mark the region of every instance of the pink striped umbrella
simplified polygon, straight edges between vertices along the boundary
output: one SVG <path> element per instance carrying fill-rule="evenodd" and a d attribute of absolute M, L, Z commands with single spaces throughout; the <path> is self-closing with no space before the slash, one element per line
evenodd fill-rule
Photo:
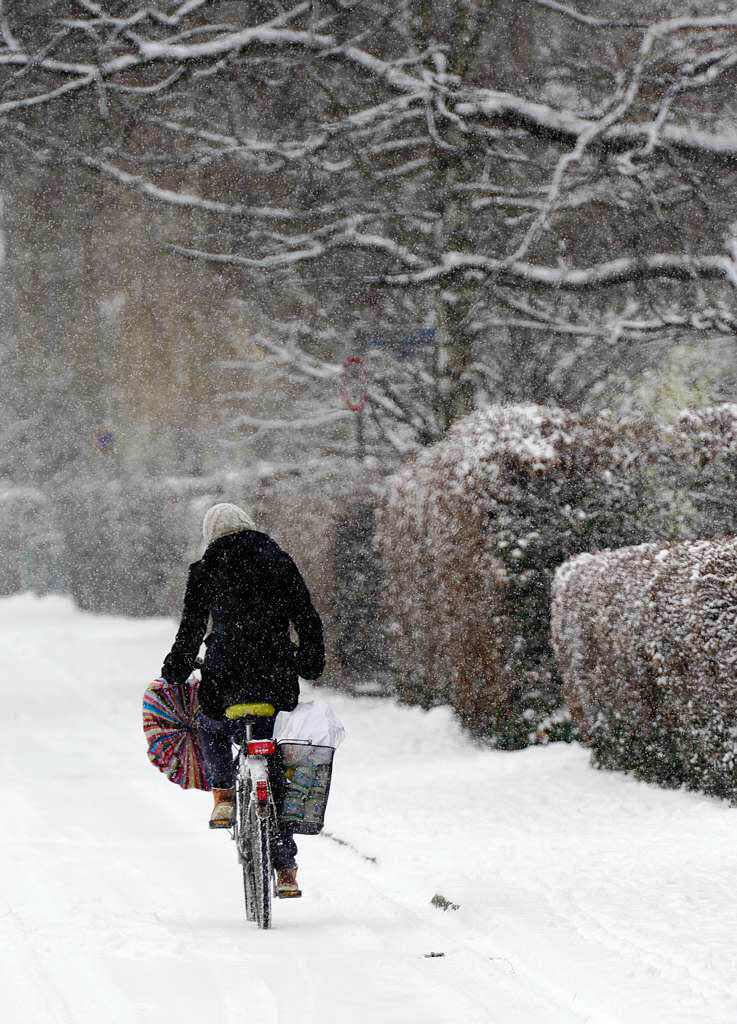
<path fill-rule="evenodd" d="M 161 679 L 155 680 L 145 691 L 143 701 L 143 728 L 148 744 L 148 758 L 172 782 L 185 789 L 210 790 L 201 750 L 198 742 L 195 718 L 198 708 L 198 691 L 199 681 L 196 676 L 180 684 L 169 684 Z"/>

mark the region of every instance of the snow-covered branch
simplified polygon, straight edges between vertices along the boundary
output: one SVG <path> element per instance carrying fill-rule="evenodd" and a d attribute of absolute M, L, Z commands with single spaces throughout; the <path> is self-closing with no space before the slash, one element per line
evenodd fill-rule
<path fill-rule="evenodd" d="M 640 29 L 647 26 L 644 22 L 624 19 L 608 19 L 596 17 L 582 13 L 569 5 L 557 2 L 557 0 L 526 0 L 526 2 L 534 4 L 539 7 L 563 15 L 577 23 L 600 29 Z"/>
<path fill-rule="evenodd" d="M 266 271 L 280 269 L 323 258 L 332 251 L 343 248 L 353 248 L 367 252 L 381 252 L 414 269 L 406 272 L 390 272 L 370 277 L 372 283 L 395 286 L 418 286 L 450 279 L 493 279 L 497 285 L 521 284 L 551 290 L 584 291 L 630 282 L 658 279 L 685 281 L 714 280 L 737 286 L 737 265 L 731 254 L 692 256 L 676 253 L 657 253 L 641 256 L 623 256 L 581 268 L 553 266 L 522 261 L 501 259 L 474 253 L 448 252 L 432 263 L 386 237 L 349 230 L 336 232 L 323 241 L 315 240 L 309 245 L 258 258 L 171 245 L 169 250 L 189 257 L 213 263 Z"/>
<path fill-rule="evenodd" d="M 19 45 L 11 30 L 6 11 L 6 4 L 7 0 L 0 0 L 0 35 L 6 48 L 11 51 L 19 49 Z"/>
<path fill-rule="evenodd" d="M 595 127 L 595 123 L 577 113 L 557 108 L 507 93 L 490 90 L 472 90 L 456 106 L 456 111 L 467 118 L 482 113 L 488 120 L 526 128 L 530 133 L 575 146 L 581 138 L 590 134 Z M 706 156 L 733 157 L 737 154 L 737 133 L 731 130 L 710 131 L 685 125 L 666 124 L 660 132 L 658 148 L 670 146 Z M 606 150 L 619 151 L 646 144 L 651 137 L 653 122 L 647 121 L 641 123 L 627 122 L 610 125 L 597 140 L 597 145 Z"/>
<path fill-rule="evenodd" d="M 555 347 L 634 343 L 642 338 L 734 332 L 737 259 L 731 178 L 737 143 L 731 88 L 737 67 L 737 12 L 675 17 L 677 0 L 663 0 L 658 21 L 607 13 L 572 0 L 523 0 L 485 10 L 481 2 L 447 5 L 446 13 L 425 2 L 235 4 L 219 0 L 108 5 L 89 0 L 61 1 L 36 32 L 0 4 L 0 116 L 5 139 L 27 141 L 42 158 L 53 152 L 178 215 L 185 229 L 171 234 L 168 251 L 213 267 L 243 269 L 244 291 L 267 308 L 257 341 L 272 363 L 318 384 L 334 380 L 341 364 L 309 356 L 310 341 L 286 324 L 288 316 L 311 316 L 334 328 L 392 314 L 391 323 L 437 324 L 438 368 L 416 376 L 390 368 L 372 379 L 368 407 L 375 437 L 405 445 L 436 436 L 471 401 L 469 384 L 491 386 L 497 366 L 474 349 L 516 332 L 550 362 Z M 556 58 L 550 61 L 550 24 L 556 25 Z M 291 294 L 279 309 L 274 281 Z M 93 124 L 95 100 L 110 122 Z M 521 16 L 526 19 L 524 45 L 517 46 Z M 324 336 L 324 353 L 340 342 Z"/>
<path fill-rule="evenodd" d="M 419 285 L 451 278 L 458 278 L 477 272 L 493 278 L 498 284 L 509 285 L 517 283 L 548 289 L 585 291 L 617 284 L 661 278 L 682 281 L 692 281 L 696 279 L 725 281 L 732 286 L 737 286 L 737 266 L 730 255 L 690 257 L 679 254 L 655 254 L 643 257 L 621 257 L 583 268 L 554 267 L 517 261 L 508 261 L 466 253 L 445 253 L 435 265 L 414 273 L 386 274 L 376 278 L 377 283 L 396 286 Z"/>
<path fill-rule="evenodd" d="M 311 417 L 298 417 L 294 419 L 266 419 L 240 414 L 233 418 L 231 425 L 237 427 L 251 427 L 256 429 L 250 435 L 251 440 L 255 439 L 260 433 L 277 430 L 303 430 L 318 427 L 323 427 L 328 424 L 341 420 L 350 419 L 354 414 L 348 411 L 338 409 Z"/>
<path fill-rule="evenodd" d="M 289 27 L 308 14 L 312 5 L 301 2 L 268 21 L 235 30 L 206 21 L 189 27 L 189 33 L 207 32 L 209 38 L 146 37 L 151 29 L 178 28 L 206 4 L 182 4 L 171 16 L 146 5 L 124 18 L 113 18 L 97 5 L 89 5 L 90 19 L 79 19 L 75 27 L 111 31 L 111 44 L 124 51 L 102 60 L 83 41 L 65 48 L 71 57 L 77 49 L 80 59 L 55 60 L 46 53 L 57 44 L 52 40 L 36 54 L 25 50 L 10 28 L 7 13 L 0 7 L 0 34 L 6 45 L 0 52 L 0 65 L 55 76 L 73 77 L 73 83 L 33 91 L 27 95 L 13 97 L 0 106 L 0 113 L 52 102 L 70 92 L 82 90 L 103 81 L 128 89 L 157 88 L 163 91 L 177 80 L 171 72 L 156 85 L 130 81 L 130 76 L 160 62 L 200 71 L 203 65 L 238 56 L 254 48 L 311 53 L 319 60 L 338 63 L 394 94 L 382 101 L 351 112 L 342 127 L 364 126 L 388 115 L 388 109 L 421 100 L 424 112 L 435 110 L 463 131 L 473 132 L 477 117 L 519 125 L 534 133 L 558 137 L 574 147 L 584 139 L 596 139 L 597 144 L 615 149 L 646 143 L 652 135 L 652 123 L 621 120 L 638 91 L 643 71 L 656 43 L 672 35 L 733 32 L 737 26 L 737 15 L 667 19 L 649 26 L 637 21 L 592 18 L 554 0 L 527 0 L 531 4 L 600 28 L 643 29 L 639 54 L 623 93 L 623 103 L 598 123 L 580 115 L 579 111 L 533 101 L 525 95 L 469 86 L 425 64 L 410 72 L 406 59 L 388 60 L 366 48 L 343 43 L 338 34 Z M 724 155 L 737 153 L 737 143 L 733 133 L 700 129 L 687 124 L 670 123 L 662 129 L 660 146 L 673 145 L 696 151 Z M 729 59 L 691 76 L 690 88 L 707 85 L 731 65 Z M 320 144 L 325 131 L 335 133 L 337 125 L 328 125 L 305 143 L 307 150 Z M 75 26 L 66 24 L 65 34 Z M 0 87 L 10 87 L 7 79 Z"/>

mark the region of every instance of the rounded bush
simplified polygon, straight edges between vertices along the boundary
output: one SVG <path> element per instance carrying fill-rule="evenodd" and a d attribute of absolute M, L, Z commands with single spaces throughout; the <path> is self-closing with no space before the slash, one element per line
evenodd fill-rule
<path fill-rule="evenodd" d="M 552 640 L 564 684 L 563 695 L 598 766 L 631 771 L 643 779 L 676 786 L 681 785 L 737 800 L 737 686 L 734 679 L 737 666 L 737 539 L 730 540 L 688 542 L 667 546 L 652 544 L 576 557 L 558 569 L 553 587 Z"/>
<path fill-rule="evenodd" d="M 662 528 L 662 507 L 652 498 L 659 439 L 657 428 L 646 422 L 617 424 L 605 416 L 586 418 L 563 410 L 528 406 L 495 407 L 472 415 L 455 425 L 443 441 L 422 452 L 389 482 L 380 518 L 379 538 L 385 564 L 387 609 L 391 617 L 392 651 L 400 698 L 424 705 L 452 703 L 467 726 L 507 749 L 570 734 L 570 720 L 561 705 L 560 682 L 550 648 L 549 607 L 551 583 L 556 567 L 578 552 L 629 544 L 657 536 Z"/>

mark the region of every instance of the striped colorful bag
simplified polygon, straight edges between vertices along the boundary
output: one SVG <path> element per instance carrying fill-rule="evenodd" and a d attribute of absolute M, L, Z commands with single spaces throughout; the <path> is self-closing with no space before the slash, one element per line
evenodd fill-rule
<path fill-rule="evenodd" d="M 164 679 L 157 679 L 146 689 L 143 699 L 143 729 L 148 745 L 148 756 L 151 762 L 172 782 L 185 789 L 210 790 L 194 721 L 198 708 L 198 679 L 195 674 L 183 684 L 168 684 Z"/>

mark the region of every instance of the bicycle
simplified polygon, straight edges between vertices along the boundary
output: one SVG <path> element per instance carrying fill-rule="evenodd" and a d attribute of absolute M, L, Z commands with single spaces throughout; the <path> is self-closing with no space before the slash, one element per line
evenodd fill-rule
<path fill-rule="evenodd" d="M 243 872 L 246 919 L 257 923 L 259 928 L 266 929 L 271 927 L 273 869 L 272 864 L 272 844 L 279 841 L 278 815 L 272 775 L 273 756 L 277 753 L 274 739 L 252 739 L 253 727 L 258 719 L 275 715 L 275 707 L 266 703 L 232 705 L 225 710 L 226 717 L 234 722 L 233 741 L 237 748 L 235 759 L 235 820 L 232 832 Z"/>

